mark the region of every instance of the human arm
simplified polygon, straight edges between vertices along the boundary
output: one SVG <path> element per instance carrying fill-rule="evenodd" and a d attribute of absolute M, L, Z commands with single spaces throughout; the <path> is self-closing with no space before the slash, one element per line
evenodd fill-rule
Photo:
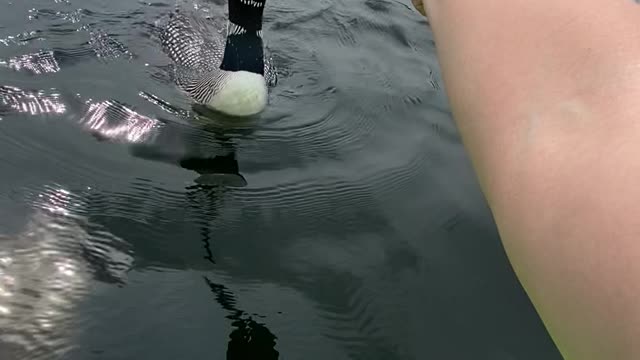
<path fill-rule="evenodd" d="M 423 0 L 435 38 L 437 50 L 453 115 L 497 224 L 505 249 L 519 278 L 557 345 L 567 360 L 600 359 L 640 359 L 640 274 L 640 6 L 631 0 L 584 0 L 579 2 L 563 0 Z"/>

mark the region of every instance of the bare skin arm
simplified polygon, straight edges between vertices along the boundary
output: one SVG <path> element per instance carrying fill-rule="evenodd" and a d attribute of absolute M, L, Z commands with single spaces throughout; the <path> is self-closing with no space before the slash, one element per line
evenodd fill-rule
<path fill-rule="evenodd" d="M 424 4 L 434 33 L 441 66 L 454 117 L 496 221 L 504 246 L 519 278 L 560 350 L 567 360 L 613 360 L 640 359 L 640 5 L 632 0 L 484 0 L 415 0 Z"/>

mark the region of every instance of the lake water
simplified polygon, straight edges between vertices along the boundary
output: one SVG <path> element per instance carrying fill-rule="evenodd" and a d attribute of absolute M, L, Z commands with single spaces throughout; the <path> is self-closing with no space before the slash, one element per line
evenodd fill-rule
<path fill-rule="evenodd" d="M 369 360 L 480 359 L 561 359 L 510 267 L 450 115 L 429 29 L 407 1 L 370 0 L 266 1 L 264 35 L 280 76 L 266 111 L 255 119 L 234 124 L 197 112 L 172 83 L 155 32 L 175 4 L 172 0 L 149 2 L 129 0 L 0 0 L 0 359 L 365 359 Z M 225 3 L 185 3 L 203 14 L 224 14 Z"/>

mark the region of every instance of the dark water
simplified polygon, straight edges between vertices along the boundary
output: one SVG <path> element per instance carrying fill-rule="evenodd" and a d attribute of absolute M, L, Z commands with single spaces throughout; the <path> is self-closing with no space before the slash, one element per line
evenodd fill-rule
<path fill-rule="evenodd" d="M 267 1 L 265 38 L 278 68 L 279 82 L 271 94 L 269 109 L 258 118 L 235 125 L 199 115 L 168 79 L 168 60 L 161 52 L 154 32 L 173 6 L 173 0 L 146 2 L 130 0 L 0 0 L 0 359 L 497 359 L 560 359 L 559 355 L 510 269 L 491 218 L 451 120 L 429 31 L 407 1 Z M 198 12 L 219 15 L 225 5 L 201 2 Z"/>

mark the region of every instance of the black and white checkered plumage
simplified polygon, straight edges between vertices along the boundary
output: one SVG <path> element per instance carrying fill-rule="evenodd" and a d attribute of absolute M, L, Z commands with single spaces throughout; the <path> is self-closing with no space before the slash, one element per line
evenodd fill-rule
<path fill-rule="evenodd" d="M 270 58 L 265 55 L 262 43 L 262 14 L 266 0 L 229 0 L 229 13 L 227 21 L 217 21 L 203 15 L 199 12 L 185 8 L 178 9 L 171 14 L 168 22 L 162 30 L 160 37 L 163 50 L 174 63 L 174 75 L 177 85 L 199 103 L 208 104 L 238 70 L 255 73 L 263 76 L 268 86 L 273 87 L 277 82 L 277 74 Z"/>

